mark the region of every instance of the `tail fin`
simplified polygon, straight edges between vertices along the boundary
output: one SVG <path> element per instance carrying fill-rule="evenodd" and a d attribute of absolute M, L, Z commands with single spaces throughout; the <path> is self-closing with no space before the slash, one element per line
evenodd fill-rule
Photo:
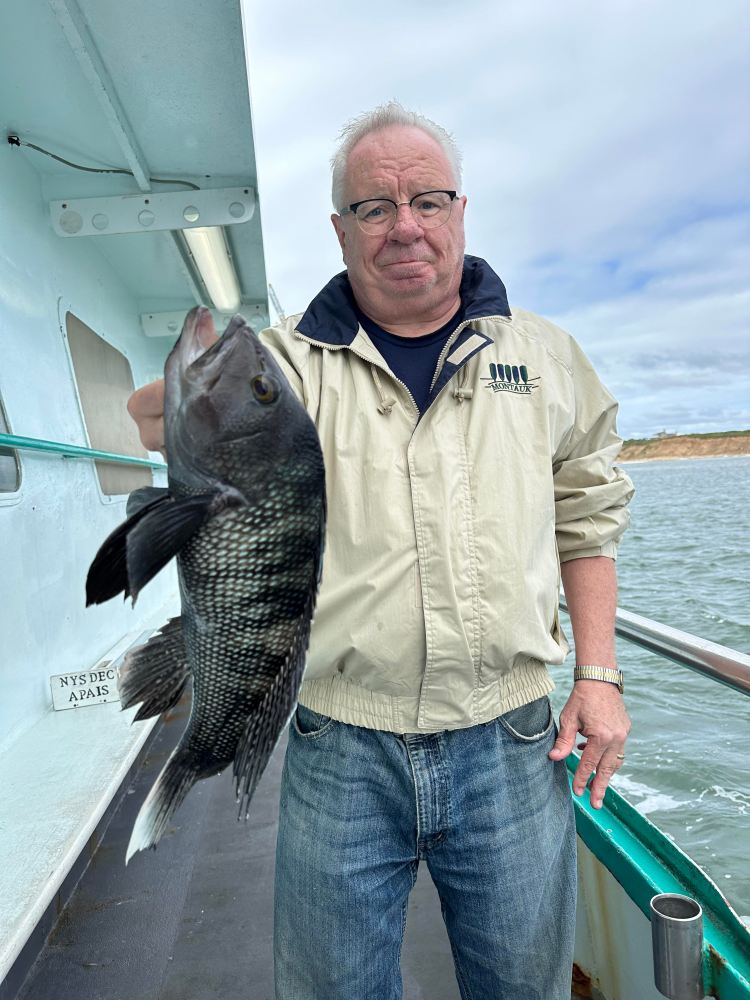
<path fill-rule="evenodd" d="M 193 752 L 178 746 L 172 753 L 150 791 L 137 816 L 126 853 L 126 866 L 134 853 L 157 845 L 174 814 L 195 782 L 206 775 Z"/>

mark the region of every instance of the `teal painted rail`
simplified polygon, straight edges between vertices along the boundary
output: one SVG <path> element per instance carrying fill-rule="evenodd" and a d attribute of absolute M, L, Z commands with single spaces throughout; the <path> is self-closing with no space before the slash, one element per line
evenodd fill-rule
<path fill-rule="evenodd" d="M 129 465 L 146 467 L 154 469 L 167 469 L 166 464 L 162 462 L 98 450 L 86 447 L 22 436 L 0 433 L 0 448 L 10 448 L 35 451 L 72 458 L 82 458 Z"/>
<path fill-rule="evenodd" d="M 706 994 L 722 1000 L 750 1000 L 750 933 L 710 878 L 660 830 L 632 806 L 614 788 L 608 787 L 601 811 L 590 806 L 588 789 L 581 798 L 574 796 L 577 834 L 585 844 L 614 877 L 650 921 L 650 899 L 657 894 L 671 891 L 684 894 L 698 901 L 704 912 L 704 974 Z M 750 656 L 617 608 L 615 631 L 626 640 L 729 686 L 746 695 L 750 695 Z M 580 757 L 572 753 L 566 760 L 571 784 Z M 567 601 L 561 596 L 559 608 L 568 613 Z"/>
<path fill-rule="evenodd" d="M 632 806 L 614 788 L 608 787 L 601 810 L 591 808 L 588 789 L 581 797 L 574 797 L 577 833 L 586 845 L 615 878 L 646 917 L 650 920 L 650 899 L 658 893 L 673 892 L 687 895 L 700 903 L 704 914 L 704 971 L 706 994 L 724 1000 L 750 1000 L 750 933 L 710 878 L 662 832 Z M 571 782 L 580 757 L 572 753 L 566 760 Z"/>

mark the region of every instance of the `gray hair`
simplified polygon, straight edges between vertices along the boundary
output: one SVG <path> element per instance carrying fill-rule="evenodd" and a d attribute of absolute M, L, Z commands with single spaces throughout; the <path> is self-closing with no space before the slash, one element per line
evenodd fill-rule
<path fill-rule="evenodd" d="M 443 150 L 451 167 L 457 188 L 461 189 L 461 169 L 462 155 L 453 137 L 446 129 L 420 114 L 406 109 L 397 101 L 392 100 L 347 122 L 342 129 L 338 138 L 340 144 L 331 159 L 332 175 L 332 197 L 334 209 L 338 212 L 343 208 L 344 187 L 348 158 L 355 145 L 367 135 L 393 125 L 415 127 L 420 129 L 436 141 Z"/>

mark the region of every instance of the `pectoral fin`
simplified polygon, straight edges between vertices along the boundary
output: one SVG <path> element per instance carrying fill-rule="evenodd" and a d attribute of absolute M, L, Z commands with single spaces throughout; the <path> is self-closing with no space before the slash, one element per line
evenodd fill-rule
<path fill-rule="evenodd" d="M 169 499 L 165 502 L 157 501 L 138 522 L 127 535 L 127 556 L 128 594 L 134 601 L 142 588 L 176 555 L 204 522 L 218 494 L 202 494 L 178 500 Z"/>
<path fill-rule="evenodd" d="M 126 506 L 126 516 L 129 518 L 147 506 L 158 500 L 163 499 L 169 496 L 169 489 L 161 487 L 141 487 L 131 492 L 128 498 Z"/>
<path fill-rule="evenodd" d="M 142 506 L 109 535 L 99 550 L 89 570 L 86 583 L 87 605 L 102 603 L 121 592 L 135 600 L 139 592 L 180 550 L 205 520 L 218 494 L 208 493 L 177 500 L 167 493 Z"/>

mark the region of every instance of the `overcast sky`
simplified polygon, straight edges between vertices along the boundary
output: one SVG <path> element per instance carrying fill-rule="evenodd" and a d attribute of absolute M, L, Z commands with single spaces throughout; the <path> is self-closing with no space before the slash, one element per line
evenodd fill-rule
<path fill-rule="evenodd" d="M 484 257 L 504 280 L 511 303 L 545 315 L 575 335 L 620 403 L 619 429 L 625 437 L 648 436 L 663 429 L 680 432 L 750 428 L 750 180 L 750 63 L 747 45 L 747 0 L 687 4 L 673 0 L 566 0 L 468 0 L 463 4 L 382 1 L 375 4 L 244 0 L 267 272 L 287 314 L 301 310 L 343 263 L 331 224 L 329 159 L 343 122 L 393 97 L 442 124 L 454 134 L 464 154 L 467 252 Z"/>

